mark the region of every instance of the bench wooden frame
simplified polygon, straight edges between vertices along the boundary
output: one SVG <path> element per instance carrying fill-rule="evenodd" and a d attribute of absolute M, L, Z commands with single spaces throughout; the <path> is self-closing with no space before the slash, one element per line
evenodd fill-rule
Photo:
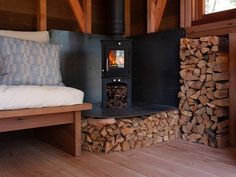
<path fill-rule="evenodd" d="M 89 103 L 84 103 L 84 104 L 69 106 L 54 107 L 46 108 L 23 109 L 19 110 L 8 110 L 0 111 L 0 132 L 5 132 L 10 131 L 27 129 L 34 128 L 40 128 L 35 130 L 36 136 L 45 141 L 75 156 L 79 156 L 81 153 L 81 111 L 86 110 L 92 109 L 92 105 Z"/>

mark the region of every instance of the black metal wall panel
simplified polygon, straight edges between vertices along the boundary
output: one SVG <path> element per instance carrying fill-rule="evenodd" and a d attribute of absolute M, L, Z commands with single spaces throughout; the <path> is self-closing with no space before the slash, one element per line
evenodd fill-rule
<path fill-rule="evenodd" d="M 53 43 L 60 44 L 62 45 L 61 54 L 61 69 L 63 81 L 66 86 L 70 86 L 84 91 L 85 95 L 85 101 L 92 102 L 101 102 L 102 98 L 102 93 L 101 64 L 102 64 L 101 59 L 102 55 L 101 52 L 102 51 L 101 46 L 101 39 L 108 39 L 108 37 L 101 35 L 89 34 L 85 34 L 77 32 L 73 32 L 57 30 L 50 30 L 50 41 Z"/>
<path fill-rule="evenodd" d="M 185 37 L 185 32 L 183 29 L 173 30 L 149 34 L 142 36 L 133 37 L 132 64 L 132 77 L 133 93 L 132 97 L 135 102 L 145 102 L 151 104 L 155 104 L 173 106 L 178 106 L 178 101 L 177 94 L 179 90 L 179 46 L 180 38 Z"/>
<path fill-rule="evenodd" d="M 182 28 L 177 30 L 167 31 L 155 33 L 134 37 L 132 37 L 133 42 L 132 57 L 132 96 L 133 102 L 161 105 L 172 106 L 176 107 L 178 104 L 177 94 L 179 90 L 179 42 L 180 38 L 185 37 L 185 32 Z M 82 33 L 57 30 L 50 31 L 51 38 L 51 42 L 59 44 L 62 44 L 61 57 L 61 68 L 63 80 L 66 86 L 77 88 L 85 92 L 85 100 L 93 103 L 102 101 L 102 88 L 101 69 L 102 67 L 101 40 L 107 39 L 111 39 L 109 36 L 84 34 Z"/>

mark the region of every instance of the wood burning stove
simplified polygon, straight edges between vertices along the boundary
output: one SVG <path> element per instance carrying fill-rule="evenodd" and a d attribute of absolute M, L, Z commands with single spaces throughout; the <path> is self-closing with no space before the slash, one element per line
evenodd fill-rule
<path fill-rule="evenodd" d="M 126 108 L 131 107 L 131 40 L 125 39 L 116 39 L 112 40 L 102 40 L 102 108 Z"/>
<path fill-rule="evenodd" d="M 121 37 L 124 33 L 124 0 L 110 0 L 110 4 L 111 16 L 109 28 L 113 38 L 113 40 L 102 40 L 102 100 L 102 108 L 126 108 L 131 107 L 131 40 L 125 39 Z"/>
<path fill-rule="evenodd" d="M 130 77 L 131 75 L 131 40 L 124 39 L 121 39 L 117 40 L 102 40 L 102 76 L 105 77 Z"/>

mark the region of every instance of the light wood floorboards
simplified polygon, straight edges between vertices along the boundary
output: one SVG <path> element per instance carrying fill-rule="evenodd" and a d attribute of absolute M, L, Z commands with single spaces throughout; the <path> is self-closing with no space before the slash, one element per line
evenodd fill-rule
<path fill-rule="evenodd" d="M 28 139 L 23 139 L 0 142 L 0 177 L 148 177 L 230 177 L 236 177 L 236 149 L 228 148 L 229 149 L 219 150 L 196 144 L 191 144 L 180 141 L 169 142 L 151 146 L 151 147 L 125 152 L 109 153 L 111 154 L 82 152 L 82 156 L 79 158 L 75 158 L 51 146 L 32 138 L 26 138 Z"/>

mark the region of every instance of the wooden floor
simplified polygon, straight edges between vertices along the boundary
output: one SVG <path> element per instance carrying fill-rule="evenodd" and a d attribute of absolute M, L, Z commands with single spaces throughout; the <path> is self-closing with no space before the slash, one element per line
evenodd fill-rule
<path fill-rule="evenodd" d="M 0 177 L 111 177 L 143 177 L 147 176 L 154 177 L 236 177 L 236 149 L 232 149 L 218 150 L 195 144 L 189 144 L 180 141 L 170 142 L 152 146 L 148 148 L 144 148 L 137 150 L 133 150 L 126 152 L 111 153 L 109 154 L 82 152 L 82 157 L 76 159 L 69 155 L 51 146 L 32 138 L 18 140 L 4 141 L 0 143 Z"/>

